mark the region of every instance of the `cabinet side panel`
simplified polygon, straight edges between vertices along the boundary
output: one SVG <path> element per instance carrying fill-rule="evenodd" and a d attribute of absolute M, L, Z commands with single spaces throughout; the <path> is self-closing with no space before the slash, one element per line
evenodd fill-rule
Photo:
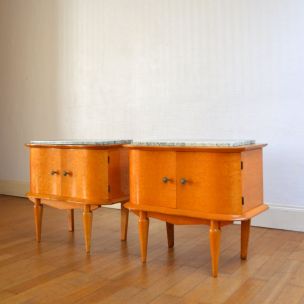
<path fill-rule="evenodd" d="M 242 190 L 244 199 L 244 203 L 243 210 L 247 211 L 259 205 L 263 204 L 263 163 L 262 149 L 243 152 L 242 153 L 243 170 L 242 171 Z"/>
<path fill-rule="evenodd" d="M 148 205 L 171 208 L 176 208 L 176 153 L 174 152 L 134 150 L 130 150 L 130 199 L 131 203 Z M 162 181 L 164 177 L 168 178 L 167 182 Z"/>
<path fill-rule="evenodd" d="M 90 200 L 95 202 L 104 200 L 108 198 L 108 150 L 74 149 L 61 149 L 62 159 L 62 172 L 66 171 L 66 172 L 70 173 L 66 176 L 62 175 L 62 196 L 67 197 Z"/>
<path fill-rule="evenodd" d="M 224 153 L 202 152 L 177 152 L 177 207 L 180 209 L 200 211 L 208 213 L 227 214 L 242 214 L 241 182 L 241 158 L 240 153 Z M 180 181 L 185 178 L 187 182 L 183 185 Z"/>
<path fill-rule="evenodd" d="M 117 149 L 109 150 L 109 182 L 110 190 L 109 194 L 111 199 L 125 197 L 129 195 L 129 165 L 128 150 L 124 148 L 119 148 Z"/>
<path fill-rule="evenodd" d="M 34 194 L 40 194 L 59 195 L 61 191 L 60 186 L 60 157 L 58 149 L 48 148 L 30 148 L 30 192 Z M 57 174 L 51 175 L 52 170 Z"/>

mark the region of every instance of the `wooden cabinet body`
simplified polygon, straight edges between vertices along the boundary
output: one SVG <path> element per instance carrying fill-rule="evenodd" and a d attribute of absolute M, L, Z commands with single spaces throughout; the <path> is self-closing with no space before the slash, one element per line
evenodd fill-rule
<path fill-rule="evenodd" d="M 30 192 L 26 195 L 35 203 L 36 234 L 37 240 L 40 240 L 41 228 L 41 220 L 42 206 L 47 205 L 61 209 L 65 209 L 69 210 L 70 230 L 73 230 L 73 210 L 77 208 L 83 209 L 83 217 L 87 252 L 90 248 L 91 225 L 92 217 L 92 210 L 100 206 L 120 202 L 122 203 L 122 213 L 123 218 L 122 239 L 126 239 L 127 223 L 127 211 L 123 206 L 124 203 L 129 200 L 129 168 L 128 151 L 120 144 L 107 144 L 105 143 L 96 145 L 90 144 L 51 144 L 29 144 L 30 152 Z"/>
<path fill-rule="evenodd" d="M 153 208 L 157 207 L 164 208 L 167 213 L 178 214 L 182 212 L 187 215 L 204 218 L 215 218 L 226 220 L 241 219 L 246 216 L 246 212 L 263 205 L 263 188 L 262 155 L 262 149 L 239 152 L 231 152 L 227 153 L 215 151 L 167 151 L 136 149 L 130 149 L 130 203 L 139 207 L 144 206 Z M 168 178 L 167 183 L 162 180 Z"/>
<path fill-rule="evenodd" d="M 127 199 L 129 195 L 129 187 L 128 154 L 127 150 L 121 147 L 105 149 L 72 148 L 52 147 L 31 147 L 30 154 L 30 192 L 27 196 L 49 199 L 56 199 L 74 202 L 102 204 L 110 203 L 122 199 Z"/>
<path fill-rule="evenodd" d="M 247 221 L 252 217 L 267 209 L 263 199 L 263 172 L 262 151 L 263 145 L 252 145 L 236 147 L 175 147 L 143 146 L 129 145 L 130 169 L 130 202 L 127 207 L 143 217 L 142 222 L 146 218 L 153 217 L 165 220 L 169 224 L 193 224 L 198 223 L 211 225 L 215 223 L 218 231 L 223 226 L 232 223 L 236 220 Z"/>

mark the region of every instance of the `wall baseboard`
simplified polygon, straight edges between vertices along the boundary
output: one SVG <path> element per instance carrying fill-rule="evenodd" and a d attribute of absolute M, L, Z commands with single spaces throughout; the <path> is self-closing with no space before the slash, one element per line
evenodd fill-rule
<path fill-rule="evenodd" d="M 6 180 L 0 180 L 0 194 L 15 196 L 22 197 L 26 197 L 26 193 L 29 192 L 30 186 L 29 187 L 29 182 L 20 181 Z"/>
<path fill-rule="evenodd" d="M 293 206 L 289 207 L 283 206 L 281 205 L 269 204 L 269 210 L 263 213 L 256 217 L 252 221 L 253 226 L 287 230 L 298 231 L 304 232 L 304 207 L 297 207 Z M 29 190 L 29 182 L 17 181 L 0 180 L 0 194 L 23 197 L 25 197 L 25 195 Z M 113 204 L 115 205 L 103 206 L 109 208 L 120 209 L 120 204 Z"/>

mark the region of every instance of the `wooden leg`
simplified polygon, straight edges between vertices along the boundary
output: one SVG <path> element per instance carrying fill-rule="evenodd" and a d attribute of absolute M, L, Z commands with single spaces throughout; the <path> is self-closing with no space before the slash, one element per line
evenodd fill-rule
<path fill-rule="evenodd" d="M 174 225 L 170 223 L 166 222 L 167 236 L 168 246 L 169 248 L 173 248 L 174 246 Z"/>
<path fill-rule="evenodd" d="M 68 229 L 71 233 L 72 232 L 74 231 L 74 209 L 71 209 L 67 210 L 68 214 Z"/>
<path fill-rule="evenodd" d="M 36 199 L 35 203 L 34 204 L 34 215 L 35 221 L 36 237 L 36 241 L 39 242 L 41 241 L 41 230 L 42 220 L 43 210 L 43 206 L 41 203 L 40 199 Z"/>
<path fill-rule="evenodd" d="M 210 224 L 209 236 L 210 238 L 210 248 L 212 263 L 212 275 L 213 277 L 217 277 L 218 271 L 218 265 L 220 250 L 220 239 L 221 233 L 220 226 L 218 221 L 211 221 Z"/>
<path fill-rule="evenodd" d="M 129 211 L 128 209 L 124 207 L 124 203 L 121 203 L 121 239 L 122 241 L 126 241 L 127 239 L 128 225 Z"/>
<path fill-rule="evenodd" d="M 91 240 L 92 222 L 92 216 L 93 218 L 92 212 L 89 205 L 85 205 L 83 212 L 83 219 L 84 235 L 86 250 L 87 253 L 90 253 Z"/>
<path fill-rule="evenodd" d="M 147 254 L 148 235 L 149 225 L 149 219 L 147 216 L 147 212 L 141 211 L 139 213 L 139 235 L 140 239 L 141 255 L 142 262 L 144 263 L 146 262 Z"/>
<path fill-rule="evenodd" d="M 248 246 L 249 240 L 250 231 L 250 227 L 251 219 L 244 221 L 241 222 L 241 255 L 240 253 L 241 259 L 247 259 Z"/>

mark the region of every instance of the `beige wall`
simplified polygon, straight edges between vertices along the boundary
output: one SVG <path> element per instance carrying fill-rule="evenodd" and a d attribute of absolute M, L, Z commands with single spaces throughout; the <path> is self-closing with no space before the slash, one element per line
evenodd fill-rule
<path fill-rule="evenodd" d="M 28 179 L 27 154 L 23 144 L 31 139 L 72 138 L 143 138 L 252 138 L 269 144 L 265 151 L 265 195 L 267 203 L 304 208 L 304 160 L 303 156 L 304 144 L 299 138 L 303 138 L 304 70 L 304 34 L 304 5 L 302 0 L 229 0 L 225 1 L 213 0 L 72 0 L 0 0 L 0 100 L 1 104 L 0 119 L 0 180 L 24 181 Z"/>

